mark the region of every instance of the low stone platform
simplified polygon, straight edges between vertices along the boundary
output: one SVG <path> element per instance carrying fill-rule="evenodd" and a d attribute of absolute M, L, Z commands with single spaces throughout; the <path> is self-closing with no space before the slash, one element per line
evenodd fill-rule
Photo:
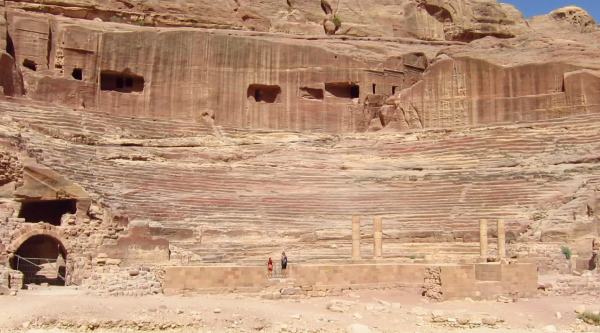
<path fill-rule="evenodd" d="M 288 279 L 267 279 L 266 268 L 261 266 L 183 266 L 165 267 L 164 293 L 168 295 L 187 293 L 262 293 L 273 298 L 288 298 L 292 297 L 340 295 L 350 290 L 409 287 L 421 289 L 425 296 L 436 299 L 447 299 L 467 297 L 478 298 L 492 298 L 502 295 L 516 294 L 529 295 L 537 291 L 538 283 L 537 270 L 535 264 L 511 264 L 489 263 L 461 265 L 389 263 L 375 263 L 369 264 L 337 265 L 322 265 L 300 264 L 289 266 Z"/>

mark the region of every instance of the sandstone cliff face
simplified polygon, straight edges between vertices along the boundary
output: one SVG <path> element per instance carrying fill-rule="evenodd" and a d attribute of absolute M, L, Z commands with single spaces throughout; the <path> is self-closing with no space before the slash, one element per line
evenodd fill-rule
<path fill-rule="evenodd" d="M 494 65 L 484 60 L 469 58 L 456 58 L 440 57 L 429 67 L 422 80 L 410 88 L 400 92 L 395 110 L 386 112 L 383 125 L 402 131 L 410 129 L 433 128 L 450 128 L 481 124 L 489 124 L 507 122 L 537 121 L 589 113 L 596 113 L 600 111 L 600 97 L 597 93 L 600 89 L 600 78 L 597 74 L 582 70 L 574 66 L 558 63 L 534 64 L 505 68 Z"/>
<path fill-rule="evenodd" d="M 597 76 L 573 65 L 557 63 L 517 66 L 506 68 L 472 57 L 446 57 L 428 58 L 436 48 L 434 44 L 421 46 L 422 52 L 413 52 L 419 47 L 404 45 L 395 50 L 370 44 L 313 43 L 307 40 L 275 39 L 271 35 L 251 36 L 242 34 L 230 35 L 193 30 L 171 29 L 160 30 L 94 22 L 83 27 L 80 21 L 71 21 L 34 14 L 12 11 L 8 13 L 9 30 L 16 60 L 23 74 L 27 97 L 75 108 L 98 110 L 114 114 L 161 119 L 187 119 L 207 122 L 214 125 L 258 129 L 335 132 L 339 133 L 381 129 L 398 130 L 432 127 L 450 127 L 518 121 L 550 119 L 597 111 Z M 381 106 L 387 97 L 401 92 L 396 107 Z M 19 92 L 20 83 L 16 80 L 7 90 Z M 449 46 L 448 54 L 462 45 Z"/>
<path fill-rule="evenodd" d="M 274 0 L 222 0 L 218 1 L 190 0 L 174 2 L 165 0 L 143 1 L 136 0 L 126 1 L 56 1 L 52 0 L 30 1 L 19 0 L 7 2 L 9 7 L 88 20 L 98 18 L 105 21 L 126 22 L 142 25 L 159 26 L 191 26 L 285 32 L 300 34 L 326 34 L 321 21 L 328 18 L 337 17 L 342 21 L 341 29 L 337 29 L 337 34 L 361 36 L 382 36 L 415 37 L 428 40 L 455 40 L 468 41 L 486 36 L 494 36 L 502 38 L 515 37 L 515 26 L 524 22 L 522 15 L 514 12 L 494 0 L 485 1 L 463 0 L 404 0 L 400 1 L 378 0 L 367 1 L 355 0 L 327 0 L 317 1 L 295 0 L 284 1 Z"/>

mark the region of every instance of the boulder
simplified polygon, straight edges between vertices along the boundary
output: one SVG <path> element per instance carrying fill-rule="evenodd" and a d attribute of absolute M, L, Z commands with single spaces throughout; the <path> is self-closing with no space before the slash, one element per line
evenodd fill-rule
<path fill-rule="evenodd" d="M 594 19 L 587 11 L 577 6 L 566 6 L 553 11 L 549 14 L 554 20 L 559 21 L 563 21 L 567 22 L 572 25 L 579 28 L 592 27 L 596 25 L 596 21 Z"/>
<path fill-rule="evenodd" d="M 482 322 L 484 325 L 488 325 L 492 326 L 496 325 L 497 321 L 497 318 L 489 316 L 487 316 L 482 318 Z"/>

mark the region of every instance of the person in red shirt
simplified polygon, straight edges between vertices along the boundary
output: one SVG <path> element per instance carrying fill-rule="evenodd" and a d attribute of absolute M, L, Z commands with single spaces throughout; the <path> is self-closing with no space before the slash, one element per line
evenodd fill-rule
<path fill-rule="evenodd" d="M 268 267 L 267 277 L 270 278 L 273 276 L 273 263 L 271 258 L 269 258 L 268 261 L 267 265 Z"/>

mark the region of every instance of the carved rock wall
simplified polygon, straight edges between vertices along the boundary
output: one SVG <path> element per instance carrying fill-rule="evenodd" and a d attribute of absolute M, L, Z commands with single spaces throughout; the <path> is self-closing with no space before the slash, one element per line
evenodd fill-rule
<path fill-rule="evenodd" d="M 600 112 L 600 78 L 597 73 L 581 70 L 575 66 L 558 63 L 535 64 L 512 67 L 501 67 L 480 59 L 440 57 L 429 67 L 422 80 L 412 87 L 401 92 L 396 103 L 395 117 L 391 116 L 387 117 L 386 122 L 392 122 L 391 126 L 398 131 L 422 128 L 452 128 L 483 124 L 490 124 L 507 122 L 536 121 Z"/>
<path fill-rule="evenodd" d="M 368 93 L 392 93 L 392 86 L 402 90 L 412 81 L 410 73 L 405 74 L 402 57 L 391 57 L 385 61 L 367 61 L 327 51 L 321 47 L 295 43 L 291 41 L 279 42 L 258 38 L 246 38 L 196 31 L 169 30 L 162 32 L 146 29 L 138 31 L 103 31 L 60 22 L 36 15 L 13 12 L 9 18 L 15 49 L 17 61 L 21 64 L 36 63 L 34 70 L 23 67 L 28 98 L 79 108 L 90 108 L 114 114 L 159 119 L 181 119 L 244 128 L 256 128 L 337 132 L 353 131 L 360 126 L 362 114 L 356 106 L 366 99 Z M 22 26 L 43 27 L 34 33 Z"/>
<path fill-rule="evenodd" d="M 533 64 L 505 67 L 472 57 L 437 57 L 430 66 L 426 54 L 408 51 L 400 56 L 386 56 L 383 52 L 368 58 L 341 53 L 337 46 L 330 51 L 325 45 L 290 39 L 278 39 L 230 35 L 191 30 L 117 29 L 102 30 L 105 26 L 99 23 L 84 27 L 79 24 L 29 13 L 9 12 L 9 28 L 14 46 L 16 60 L 24 74 L 27 97 L 75 108 L 97 110 L 113 114 L 156 119 L 182 119 L 214 125 L 240 128 L 344 133 L 385 128 L 398 131 L 420 128 L 451 128 L 471 125 L 551 119 L 598 111 L 598 75 L 573 65 L 558 63 Z M 395 109 L 389 105 L 379 110 L 385 98 L 402 90 Z"/>

